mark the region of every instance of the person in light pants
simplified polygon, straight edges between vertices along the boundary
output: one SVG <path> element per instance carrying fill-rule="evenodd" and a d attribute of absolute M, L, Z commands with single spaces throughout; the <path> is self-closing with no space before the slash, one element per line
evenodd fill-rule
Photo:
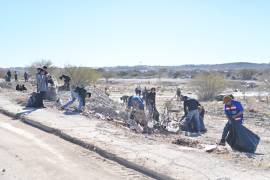
<path fill-rule="evenodd" d="M 85 105 L 85 100 L 86 96 L 91 97 L 91 93 L 87 92 L 85 92 L 87 91 L 83 89 L 85 88 L 81 88 L 77 87 L 75 89 L 71 91 L 71 97 L 69 101 L 64 105 L 63 104 L 62 109 L 66 109 L 71 105 L 78 99 L 79 103 L 78 108 L 77 106 L 77 111 L 82 111 Z"/>

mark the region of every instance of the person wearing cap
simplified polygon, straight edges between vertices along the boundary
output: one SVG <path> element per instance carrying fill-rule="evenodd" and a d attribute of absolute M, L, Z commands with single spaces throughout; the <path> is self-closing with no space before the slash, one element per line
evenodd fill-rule
<path fill-rule="evenodd" d="M 226 116 L 228 120 L 228 121 L 225 126 L 223 130 L 222 137 L 220 141 L 219 145 L 221 145 L 225 146 L 226 138 L 232 126 L 232 121 L 234 121 L 237 123 L 242 124 L 243 122 L 243 114 L 244 110 L 240 102 L 237 101 L 233 99 L 233 96 L 229 95 L 223 98 L 224 107 L 224 111 Z"/>

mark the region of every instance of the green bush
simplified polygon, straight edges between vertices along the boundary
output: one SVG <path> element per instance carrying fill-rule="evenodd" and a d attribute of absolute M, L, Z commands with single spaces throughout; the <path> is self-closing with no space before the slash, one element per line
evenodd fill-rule
<path fill-rule="evenodd" d="M 92 68 L 86 67 L 80 67 L 70 66 L 66 66 L 63 71 L 63 74 L 67 75 L 71 77 L 71 84 L 77 86 L 86 86 L 90 84 L 91 83 L 95 83 L 100 77 L 101 76 L 99 72 L 96 70 Z"/>
<path fill-rule="evenodd" d="M 213 100 L 215 96 L 216 96 L 221 93 L 224 89 L 227 83 L 223 76 L 217 73 L 203 72 L 205 73 L 198 74 L 194 79 L 192 82 L 192 85 L 197 94 L 199 99 L 202 100 Z"/>
<path fill-rule="evenodd" d="M 0 70 L 0 77 L 1 79 L 5 78 L 6 72 L 4 70 Z"/>

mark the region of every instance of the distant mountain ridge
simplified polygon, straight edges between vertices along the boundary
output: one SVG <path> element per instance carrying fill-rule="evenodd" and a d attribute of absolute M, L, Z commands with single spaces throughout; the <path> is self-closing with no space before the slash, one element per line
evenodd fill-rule
<path fill-rule="evenodd" d="M 249 69 L 261 70 L 266 69 L 270 69 L 270 63 L 258 63 L 240 62 L 236 62 L 234 63 L 212 64 L 200 64 L 198 65 L 190 64 L 175 66 L 150 66 L 146 65 L 130 66 L 122 66 L 108 67 L 104 67 L 104 69 L 112 71 L 129 71 L 134 70 L 143 71 L 156 70 L 160 69 L 165 68 L 169 70 L 218 70 L 225 71 L 230 70 Z"/>
<path fill-rule="evenodd" d="M 165 68 L 168 70 L 174 70 L 172 71 L 183 70 L 212 70 L 225 71 L 232 70 L 249 69 L 262 70 L 266 69 L 270 69 L 270 63 L 260 63 L 240 62 L 236 62 L 232 63 L 214 64 L 200 64 L 196 65 L 194 64 L 189 64 L 173 66 L 156 66 L 158 65 L 153 66 L 147 65 L 127 66 L 123 66 L 103 67 L 99 67 L 108 71 L 130 71 L 134 70 L 141 71 L 149 71 L 153 70 L 154 71 Z M 10 69 L 14 71 L 15 69 L 18 71 L 23 71 L 27 69 L 28 68 L 23 67 L 19 67 L 1 68 L 0 66 L 0 70 L 3 70 Z"/>

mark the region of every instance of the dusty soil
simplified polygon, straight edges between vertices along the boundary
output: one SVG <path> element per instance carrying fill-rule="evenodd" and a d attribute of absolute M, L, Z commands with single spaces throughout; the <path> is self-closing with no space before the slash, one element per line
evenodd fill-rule
<path fill-rule="evenodd" d="M 270 169 L 270 126 L 270 110 L 269 105 L 264 102 L 259 102 L 257 97 L 251 96 L 244 100 L 243 97 L 236 97 L 237 100 L 241 101 L 245 109 L 245 121 L 244 125 L 260 136 L 261 140 L 256 152 L 256 154 L 241 153 L 233 150 L 227 145 L 225 149 L 220 147 L 211 152 L 215 156 L 225 159 L 234 163 L 240 163 L 253 168 L 257 168 Z M 137 79 L 123 81 L 119 79 L 115 80 L 112 80 L 111 84 L 106 84 L 102 83 L 98 85 L 101 89 L 107 87 L 110 89 L 111 98 L 119 102 L 119 98 L 123 95 L 133 95 L 135 87 L 139 84 L 142 88 L 147 87 L 148 90 L 152 87 L 157 87 L 157 105 L 160 113 L 164 112 L 164 105 L 167 101 L 173 103 L 181 109 L 182 105 L 177 102 L 175 96 L 177 87 L 181 88 L 183 94 L 189 96 L 196 98 L 196 95 L 189 86 L 189 80 L 177 80 L 173 81 L 152 79 L 143 80 Z M 179 139 L 177 134 L 154 134 L 153 137 L 163 142 L 173 142 L 182 146 L 187 146 L 197 148 L 206 147 L 203 145 L 215 145 L 220 139 L 223 128 L 227 121 L 224 115 L 222 102 L 213 101 L 211 102 L 201 102 L 206 109 L 205 124 L 208 132 L 197 138 L 192 138 L 194 141 Z M 234 93 L 232 89 L 226 89 L 226 94 Z M 183 112 L 178 115 L 180 118 Z"/>
<path fill-rule="evenodd" d="M 24 180 L 34 179 L 45 180 L 49 179 L 54 180 L 61 180 L 63 179 L 70 180 L 79 179 L 77 180 L 96 179 L 151 179 L 135 171 L 126 168 L 109 160 L 105 159 L 93 152 L 88 151 L 80 147 L 59 138 L 55 136 L 41 131 L 26 125 L 19 121 L 15 121 L 8 117 L 0 114 L 0 134 L 2 138 L 0 140 L 0 179 L 5 180 L 13 180 L 17 179 Z"/>
<path fill-rule="evenodd" d="M 270 121 L 269 106 L 262 102 L 258 102 L 255 97 L 250 97 L 247 102 L 240 97 L 235 97 L 243 103 L 244 107 L 247 111 L 245 113 L 245 126 L 250 129 L 261 137 L 261 141 L 257 149 L 256 154 L 241 153 L 233 150 L 227 145 L 225 148 L 219 147 L 210 152 L 214 156 L 222 159 L 234 164 L 238 164 L 247 168 L 251 168 L 261 170 L 270 170 Z M 146 80 L 138 80 L 113 80 L 110 84 L 106 84 L 103 82 L 98 82 L 95 86 L 102 91 L 105 87 L 109 87 L 110 97 L 114 102 L 109 101 L 110 106 L 116 114 L 104 112 L 104 114 L 94 109 L 93 104 L 91 108 L 91 99 L 86 105 L 90 108 L 86 111 L 90 111 L 86 115 L 90 118 L 100 113 L 101 114 L 100 118 L 106 122 L 112 124 L 117 128 L 123 128 L 121 123 L 124 116 L 119 115 L 124 108 L 120 103 L 119 98 L 123 95 L 133 95 L 135 87 L 139 84 L 144 88 L 157 87 L 157 104 L 159 112 L 163 112 L 165 102 L 170 101 L 177 104 L 176 100 L 173 99 L 178 85 L 182 89 L 182 93 L 186 95 L 196 97 L 189 86 L 187 80 L 172 81 Z M 186 146 L 198 149 L 203 149 L 211 145 L 215 145 L 219 140 L 224 126 L 227 120 L 223 114 L 223 104 L 220 102 L 214 101 L 212 102 L 202 102 L 207 112 L 205 116 L 205 124 L 208 131 L 200 137 L 188 138 L 184 138 L 178 134 L 172 133 L 155 133 L 151 135 L 152 140 L 162 143 L 175 143 L 180 145 L 178 146 Z M 4 87 L 0 91 L 12 97 L 15 102 L 24 103 L 29 96 L 29 92 L 21 93 Z M 65 102 L 69 96 L 69 92 L 60 92 L 59 95 Z M 54 102 L 46 102 L 46 105 L 58 111 Z M 30 84 L 28 84 L 29 89 L 34 90 L 35 88 Z M 107 116 L 112 117 L 112 119 L 108 119 Z M 105 97 L 103 93 L 101 97 Z M 130 131 L 131 134 L 135 132 Z M 97 96 L 93 98 L 99 98 Z M 251 111 L 252 108 L 255 111 Z"/>

